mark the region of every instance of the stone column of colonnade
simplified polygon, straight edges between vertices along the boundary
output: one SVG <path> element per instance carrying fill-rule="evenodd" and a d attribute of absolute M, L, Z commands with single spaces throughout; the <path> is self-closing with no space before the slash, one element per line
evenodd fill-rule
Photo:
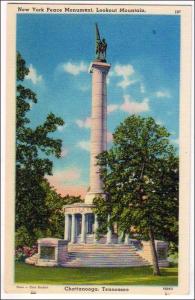
<path fill-rule="evenodd" d="M 76 214 L 65 214 L 65 226 L 64 239 L 66 240 L 70 240 L 72 244 L 76 242 Z M 80 214 L 82 215 L 81 232 L 81 243 L 85 243 L 86 239 L 86 214 L 84 213 Z M 71 216 L 71 221 L 72 219 L 71 226 L 71 233 L 70 230 L 70 221 L 69 216 Z M 69 237 L 69 233 L 70 231 L 70 235 Z"/>
<path fill-rule="evenodd" d="M 70 240 L 71 243 L 75 243 L 76 241 L 76 214 L 65 214 L 65 224 L 64 239 L 66 240 Z M 86 213 L 81 213 L 82 218 L 81 221 L 81 237 L 80 242 L 82 243 L 86 243 Z M 94 237 L 93 241 L 94 243 L 98 243 L 98 241 L 95 233 L 98 227 L 97 215 L 95 215 L 94 218 Z M 110 228 L 109 227 L 107 232 L 106 239 L 106 244 L 111 244 L 112 242 L 112 232 Z M 128 244 L 129 236 L 130 235 L 126 234 L 124 243 L 127 244 Z M 118 239 L 118 243 L 121 243 L 122 241 L 122 234 Z M 108 223 L 110 219 L 110 218 L 108 215 Z M 70 220 L 70 216 L 71 218 L 71 223 Z M 71 225 L 71 229 L 70 227 Z"/>
<path fill-rule="evenodd" d="M 69 220 L 69 215 L 67 214 L 65 214 L 65 225 L 64 238 L 65 240 L 69 240 L 69 225 L 70 227 Z"/>

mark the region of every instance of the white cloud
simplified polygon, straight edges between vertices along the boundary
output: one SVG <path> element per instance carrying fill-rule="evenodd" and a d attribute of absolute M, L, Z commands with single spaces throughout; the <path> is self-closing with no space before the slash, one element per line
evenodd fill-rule
<path fill-rule="evenodd" d="M 169 91 L 167 90 L 161 91 L 163 90 L 160 90 L 156 92 L 155 95 L 157 98 L 170 98 L 171 96 Z"/>
<path fill-rule="evenodd" d="M 108 114 L 119 110 L 130 113 L 131 114 L 135 114 L 149 111 L 150 109 L 149 104 L 149 100 L 148 98 L 144 98 L 142 102 L 136 102 L 131 96 L 126 94 L 126 95 L 123 96 L 124 100 L 125 101 L 121 104 L 109 104 L 107 108 L 107 110 Z"/>
<path fill-rule="evenodd" d="M 61 132 L 64 131 L 64 130 L 67 125 L 65 124 L 61 126 L 57 126 L 57 130 Z"/>
<path fill-rule="evenodd" d="M 114 70 L 111 75 L 112 76 L 122 77 L 122 80 L 116 84 L 120 87 L 123 89 L 124 89 L 130 85 L 136 82 L 136 80 L 130 80 L 130 78 L 135 72 L 135 71 L 132 65 L 128 64 L 129 65 L 123 65 L 117 64 L 116 66 L 115 64 Z"/>
<path fill-rule="evenodd" d="M 117 76 L 128 77 L 130 76 L 135 72 L 133 66 L 129 64 L 127 65 L 123 65 L 117 64 L 114 68 L 114 72 L 116 75 Z"/>
<path fill-rule="evenodd" d="M 31 65 L 33 64 L 30 64 L 29 69 L 29 73 L 25 78 L 28 80 L 30 80 L 34 83 L 32 84 L 36 84 L 42 81 L 43 77 L 42 79 L 42 75 L 38 75 L 37 70 Z"/>
<path fill-rule="evenodd" d="M 114 71 L 110 70 L 108 74 L 108 77 L 111 77 L 115 75 Z"/>
<path fill-rule="evenodd" d="M 86 151 L 90 151 L 90 141 L 85 141 L 83 140 L 78 142 L 77 147 L 81 148 L 81 149 Z"/>
<path fill-rule="evenodd" d="M 63 69 L 65 72 L 75 76 L 80 74 L 82 72 L 87 72 L 88 68 L 87 64 L 83 63 L 85 62 L 76 63 L 68 62 L 62 65 Z"/>
<path fill-rule="evenodd" d="M 141 83 L 140 86 L 140 91 L 141 93 L 145 93 L 145 87 L 143 83 Z"/>
<path fill-rule="evenodd" d="M 108 114 L 117 110 L 118 110 L 119 106 L 120 105 L 114 104 L 109 104 L 107 107 L 107 112 Z"/>
<path fill-rule="evenodd" d="M 145 112 L 150 110 L 149 105 L 149 99 L 147 98 L 143 98 L 145 99 L 141 102 L 136 102 L 132 99 L 131 99 L 129 95 L 124 95 L 124 102 L 121 106 L 120 104 L 120 110 L 133 114 L 135 114 Z"/>
<path fill-rule="evenodd" d="M 110 79 L 113 77 L 118 77 L 122 79 L 118 82 L 117 81 L 117 86 L 122 87 L 120 88 L 125 89 L 129 86 L 137 82 L 139 80 L 137 79 L 131 79 L 131 76 L 134 75 L 135 71 L 133 66 L 130 64 L 124 65 L 117 63 L 113 68 L 108 74 L 107 81 L 108 85 L 110 83 Z"/>
<path fill-rule="evenodd" d="M 135 80 L 129 80 L 128 78 L 124 78 L 123 80 L 117 83 L 117 86 L 121 87 L 123 89 L 127 88 L 128 86 L 135 83 L 137 81 Z"/>
<path fill-rule="evenodd" d="M 163 121 L 162 121 L 159 119 L 157 119 L 156 122 L 158 125 L 163 125 Z"/>
<path fill-rule="evenodd" d="M 79 119 L 74 122 L 78 125 L 78 127 L 83 128 L 90 128 L 91 126 L 91 118 L 87 117 L 85 120 L 81 120 Z"/>

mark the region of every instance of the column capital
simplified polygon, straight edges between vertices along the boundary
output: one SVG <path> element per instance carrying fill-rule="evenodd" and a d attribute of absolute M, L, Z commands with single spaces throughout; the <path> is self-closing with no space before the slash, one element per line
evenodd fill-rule
<path fill-rule="evenodd" d="M 110 69 L 111 65 L 104 62 L 99 62 L 95 61 L 91 63 L 89 67 L 89 73 L 93 73 L 94 68 L 95 69 L 99 70 L 103 73 L 108 73 L 109 69 Z"/>

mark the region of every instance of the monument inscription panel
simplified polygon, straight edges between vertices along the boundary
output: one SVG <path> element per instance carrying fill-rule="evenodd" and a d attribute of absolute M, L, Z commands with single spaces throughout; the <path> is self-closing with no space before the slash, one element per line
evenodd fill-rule
<path fill-rule="evenodd" d="M 55 260 L 55 247 L 51 246 L 41 246 L 40 249 L 40 258 L 42 259 Z"/>

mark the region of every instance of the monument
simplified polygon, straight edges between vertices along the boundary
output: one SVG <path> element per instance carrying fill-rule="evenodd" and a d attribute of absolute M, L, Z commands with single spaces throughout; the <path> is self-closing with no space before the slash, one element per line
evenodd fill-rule
<path fill-rule="evenodd" d="M 107 49 L 107 44 L 105 38 L 101 39 L 97 23 L 95 27 L 96 32 L 95 49 L 95 58 L 90 65 L 89 72 L 92 76 L 92 93 L 91 122 L 91 141 L 90 164 L 90 187 L 85 197 L 84 203 L 75 203 L 71 205 L 65 205 L 63 209 L 65 217 L 65 221 L 64 240 L 50 238 L 46 238 L 38 240 L 39 250 L 38 254 L 33 257 L 26 260 L 27 263 L 43 266 L 54 266 L 58 265 L 66 267 L 100 267 L 143 266 L 152 264 L 152 257 L 149 242 L 141 242 L 129 238 L 128 234 L 126 234 L 124 241 L 117 235 L 117 231 L 107 227 L 107 233 L 102 235 L 97 239 L 96 233 L 98 226 L 97 217 L 93 211 L 94 206 L 93 202 L 94 198 L 100 196 L 104 199 L 108 196 L 103 189 L 103 184 L 100 177 L 100 170 L 97 164 L 97 155 L 106 150 L 107 144 L 107 93 L 106 78 L 111 65 L 107 63 L 106 53 Z M 166 259 L 167 247 L 167 243 L 160 241 L 156 241 L 157 254 L 159 248 L 159 266 L 165 266 L 169 265 Z"/>
<path fill-rule="evenodd" d="M 93 213 L 93 199 L 98 196 L 105 198 L 107 197 L 103 190 L 103 185 L 100 176 L 99 166 L 97 164 L 97 155 L 106 150 L 107 142 L 107 95 L 106 78 L 111 65 L 106 62 L 106 53 L 107 45 L 105 39 L 101 39 L 97 23 L 96 26 L 96 39 L 95 43 L 96 47 L 95 52 L 96 56 L 92 63 L 90 64 L 89 71 L 92 75 L 92 92 L 91 125 L 91 140 L 90 163 L 90 187 L 85 197 L 85 204 L 80 203 L 64 206 L 65 220 L 65 231 L 64 238 L 72 243 L 90 243 L 97 242 L 95 233 L 98 226 L 97 222 L 97 218 Z M 105 243 L 111 243 L 111 233 L 109 228 Z"/>

